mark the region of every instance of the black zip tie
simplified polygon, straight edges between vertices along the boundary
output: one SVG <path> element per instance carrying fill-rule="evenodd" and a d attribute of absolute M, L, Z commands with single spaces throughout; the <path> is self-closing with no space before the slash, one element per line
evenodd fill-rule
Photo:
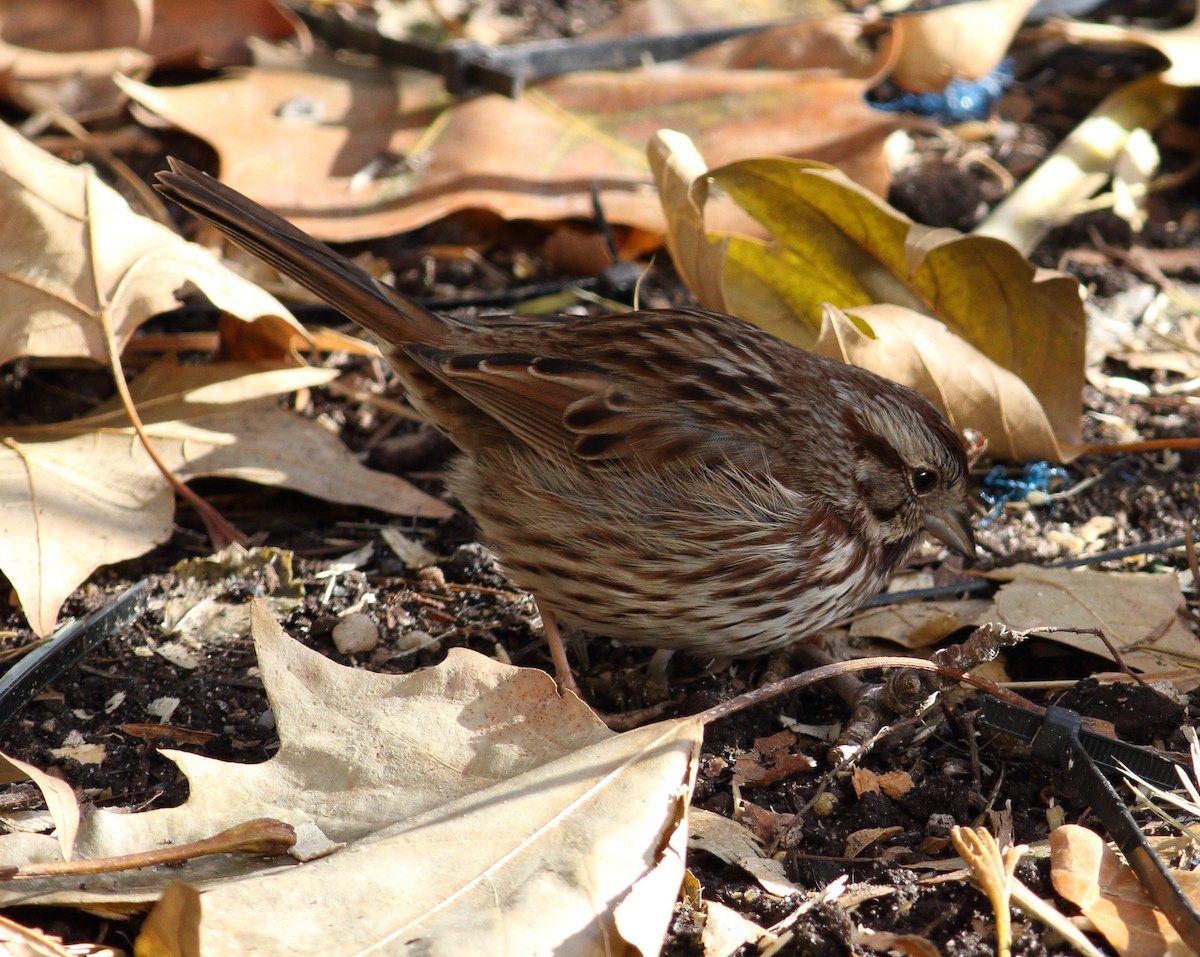
<path fill-rule="evenodd" d="M 1033 757 L 1067 772 L 1068 779 L 1096 814 L 1111 839 L 1115 842 L 1155 906 L 1163 913 L 1186 945 L 1200 954 L 1200 911 L 1192 904 L 1154 850 L 1101 768 L 1113 773 L 1134 774 L 1162 788 L 1174 790 L 1181 785 L 1176 768 L 1183 767 L 1150 749 L 1139 747 L 1082 729 L 1082 716 L 1069 709 L 1051 706 L 1040 716 L 1029 710 L 989 696 L 983 696 L 983 725 L 1030 742 Z"/>
<path fill-rule="evenodd" d="M 49 640 L 26 655 L 6 672 L 0 680 L 0 726 L 12 719 L 38 694 L 103 640 L 138 617 L 145 609 L 148 581 L 143 579 L 100 609 L 59 629 Z"/>

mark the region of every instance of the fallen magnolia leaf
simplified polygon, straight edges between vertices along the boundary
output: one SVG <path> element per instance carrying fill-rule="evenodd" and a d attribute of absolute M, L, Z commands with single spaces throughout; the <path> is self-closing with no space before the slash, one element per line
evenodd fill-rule
<path fill-rule="evenodd" d="M 1125 572 L 1117 574 L 1085 569 L 1048 569 L 1024 564 L 986 573 L 988 577 L 1006 582 L 994 598 L 994 610 L 985 617 L 1021 632 L 1051 626 L 1062 630 L 1040 633 L 1038 637 L 1112 660 L 1113 656 L 1102 640 L 1092 634 L 1071 632 L 1071 628 L 1102 630 L 1128 667 L 1147 673 L 1177 667 L 1182 663 L 1196 664 L 1195 637 L 1178 613 L 1185 604 L 1177 575 Z"/>
<path fill-rule="evenodd" d="M 191 281 L 219 308 L 245 320 L 258 320 L 280 327 L 279 333 L 291 339 L 304 339 L 304 330 L 277 300 L 220 266 L 206 250 L 187 242 L 162 225 L 132 212 L 125 200 L 88 169 L 69 165 L 35 146 L 10 127 L 0 123 L 0 213 L 8 239 L 0 249 L 0 363 L 25 356 L 88 358 L 108 365 L 143 321 L 179 306 L 176 291 Z"/>
<path fill-rule="evenodd" d="M 881 193 L 889 182 L 881 145 L 897 121 L 863 102 L 864 79 L 825 71 L 705 69 L 674 66 L 618 72 L 589 72 L 541 81 L 518 99 L 492 94 L 459 99 L 447 95 L 438 76 L 297 60 L 290 66 L 259 67 L 213 81 L 165 89 L 123 79 L 120 86 L 144 109 L 210 143 L 221 159 L 221 180 L 281 213 L 320 239 L 345 242 L 408 231 L 462 209 L 486 209 L 510 219 L 560 220 L 592 216 L 591 183 L 600 183 L 600 202 L 609 221 L 661 234 L 664 223 L 644 154 L 645 140 L 663 123 L 691 130 L 712 156 L 727 160 L 759 152 L 812 156 L 844 164 Z"/>
<path fill-rule="evenodd" d="M 50 633 L 65 598 L 98 567 L 140 555 L 171 536 L 175 494 L 136 437 L 123 408 L 116 399 L 83 419 L 43 426 L 0 429 L 0 568 L 16 591 L 31 628 L 40 636 Z M 130 386 L 130 393 L 158 453 L 181 480 L 217 475 L 288 487 L 326 500 L 366 506 L 391 513 L 446 517 L 452 509 L 397 477 L 365 469 L 336 437 L 318 425 L 277 406 L 273 396 L 330 380 L 335 370 L 236 363 L 181 367 L 168 357 L 147 368 Z"/>
<path fill-rule="evenodd" d="M 1065 274 L 1036 269 L 1016 249 L 999 240 L 919 226 L 827 164 L 781 158 L 748 159 L 708 170 L 692 143 L 680 133 L 663 129 L 648 148 L 669 223 L 668 242 L 676 266 L 704 306 L 738 315 L 797 345 L 858 362 L 852 352 L 875 371 L 920 390 L 953 418 L 957 427 L 983 431 L 998 457 L 1064 459 L 1080 448 L 1085 322 L 1078 282 Z M 769 242 L 710 228 L 705 213 L 711 185 L 720 188 L 775 238 Z M 850 323 L 826 306 L 852 311 L 858 322 Z"/>
<path fill-rule="evenodd" d="M 182 880 L 201 890 L 200 954 L 253 954 L 308 952 L 337 955 L 389 949 L 419 938 L 425 954 L 561 952 L 604 953 L 635 939 L 642 953 L 654 953 L 661 944 L 684 871 L 687 814 L 702 729 L 695 720 L 670 721 L 615 735 L 574 695 L 561 696 L 545 672 L 508 666 L 457 648 L 441 665 L 404 676 L 381 675 L 340 666 L 288 637 L 256 602 L 253 630 L 260 670 L 280 734 L 280 748 L 273 759 L 258 765 L 227 763 L 185 752 L 163 751 L 189 778 L 189 801 L 180 807 L 135 813 L 94 810 L 81 824 L 74 855 L 89 859 L 187 843 L 251 818 L 269 817 L 300 827 L 309 822 L 346 847 L 301 867 L 229 856 L 183 862 L 167 874 L 157 870 L 103 875 L 91 880 L 35 878 L 0 887 L 0 900 L 116 907 L 156 899 L 169 880 Z M 0 862 L 18 865 L 31 845 L 0 836 Z M 170 928 L 157 927 L 159 939 L 171 939 Z"/>
<path fill-rule="evenodd" d="M 1154 906 L 1132 870 L 1094 831 L 1075 825 L 1066 825 L 1055 829 L 1050 833 L 1051 863 L 1051 881 L 1056 892 L 1082 912 L 1121 957 L 1157 957 L 1161 955 L 1190 953 L 1164 915 Z M 1200 903 L 1200 873 L 1173 870 L 1172 875 L 1192 904 Z"/>

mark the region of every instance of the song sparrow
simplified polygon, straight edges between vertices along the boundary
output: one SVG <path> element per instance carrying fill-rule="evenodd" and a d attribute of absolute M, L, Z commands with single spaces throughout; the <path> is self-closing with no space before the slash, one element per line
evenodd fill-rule
<path fill-rule="evenodd" d="M 158 176 L 160 191 L 379 337 L 412 403 L 463 451 L 449 483 L 514 581 L 534 594 L 546 624 L 560 683 L 572 685 L 554 619 L 633 644 L 719 657 L 757 656 L 803 638 L 849 612 L 881 587 L 926 530 L 966 557 L 974 554 L 974 539 L 965 515 L 967 465 L 962 444 L 942 414 L 916 392 L 863 370 L 794 347 L 740 319 L 697 309 L 638 311 L 595 318 L 505 316 L 470 321 L 438 316 L 375 279 L 350 261 L 227 186 L 178 161 Z"/>

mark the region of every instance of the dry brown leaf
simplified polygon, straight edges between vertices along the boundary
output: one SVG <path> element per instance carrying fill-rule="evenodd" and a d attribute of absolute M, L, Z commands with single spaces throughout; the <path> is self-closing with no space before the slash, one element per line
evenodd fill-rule
<path fill-rule="evenodd" d="M 202 957 L 200 942 L 200 925 L 201 911 L 200 894 L 193 888 L 182 882 L 176 881 L 169 884 L 145 921 L 135 943 L 135 957 Z"/>
<path fill-rule="evenodd" d="M 807 889 L 787 878 L 785 863 L 772 857 L 756 856 L 741 859 L 737 863 L 740 868 L 756 880 L 767 893 L 780 898 L 785 898 L 795 894 L 805 894 Z"/>
<path fill-rule="evenodd" d="M 795 815 L 775 812 L 757 805 L 744 799 L 740 804 L 739 809 L 747 825 L 755 836 L 765 844 L 774 843 L 778 840 L 780 834 L 785 831 L 795 823 Z"/>
<path fill-rule="evenodd" d="M 896 826 L 887 826 L 883 827 L 864 828 L 847 835 L 843 855 L 850 858 L 857 857 L 873 845 L 890 839 L 903 832 L 903 828 Z"/>
<path fill-rule="evenodd" d="M 0 951 L 12 957 L 77 957 L 78 952 L 74 947 L 67 949 L 59 938 L 48 937 L 36 928 L 25 927 L 7 917 L 0 916 Z"/>
<path fill-rule="evenodd" d="M 865 767 L 855 767 L 851 773 L 851 783 L 856 796 L 860 798 L 866 793 L 880 793 L 880 787 L 877 773 Z"/>
<path fill-rule="evenodd" d="M 933 941 L 926 937 L 914 934 L 898 934 L 872 931 L 861 927 L 855 934 L 853 940 L 857 946 L 868 948 L 873 952 L 887 954 L 898 953 L 911 957 L 941 957 L 941 951 Z"/>
<path fill-rule="evenodd" d="M 770 736 L 756 739 L 751 753 L 740 756 L 735 760 L 733 779 L 735 785 L 747 788 L 764 787 L 802 772 L 812 770 L 815 766 L 813 759 L 802 753 L 792 753 L 790 749 L 797 741 L 797 737 L 793 732 L 784 730 Z"/>
<path fill-rule="evenodd" d="M 678 67 L 565 76 L 538 84 L 518 100 L 488 94 L 457 101 L 444 94 L 439 78 L 417 73 L 298 62 L 296 69 L 260 68 L 202 84 L 162 89 L 127 80 L 121 87 L 146 110 L 212 143 L 221 159 L 221 178 L 326 241 L 350 241 L 407 231 L 458 210 L 480 208 L 508 217 L 553 220 L 592 216 L 591 183 L 598 182 L 607 219 L 661 234 L 663 221 L 644 154 L 645 140 L 666 122 L 690 130 L 713 156 L 727 161 L 756 152 L 812 156 L 843 164 L 881 192 L 888 182 L 880 145 L 895 123 L 862 102 L 863 80 L 851 77 L 810 76 L 787 70 L 689 69 Z M 381 157 L 393 157 L 392 165 L 378 169 Z"/>
<path fill-rule="evenodd" d="M 1026 382 L 991 359 L 939 321 L 900 306 L 884 304 L 855 308 L 847 313 L 827 304 L 821 329 L 812 351 L 864 368 L 910 386 L 945 411 L 956 432 L 970 427 L 988 438 L 988 453 L 996 459 L 1024 461 L 1048 457 L 1060 461 L 1066 456 L 1045 408 Z M 1073 411 L 1069 419 L 1058 423 L 1070 439 L 1078 438 L 1078 418 Z"/>
<path fill-rule="evenodd" d="M 23 0 L 6 0 L 3 10 L 3 38 L 0 42 L 0 95 L 25 110 L 59 110 L 79 117 L 114 108 L 122 97 L 112 75 L 143 76 L 156 66 L 201 66 L 212 68 L 249 61 L 248 36 L 279 40 L 299 34 L 307 39 L 307 31 L 291 13 L 273 0 L 209 0 L 203 4 L 187 0 Z"/>
<path fill-rule="evenodd" d="M 672 131 L 661 131 L 651 143 L 650 154 L 669 221 L 668 243 L 677 266 L 704 306 L 736 314 L 798 345 L 853 359 L 852 350 L 876 371 L 917 388 L 942 407 L 958 426 L 983 431 L 998 456 L 1061 459 L 1080 448 L 1085 323 L 1078 283 L 1067 275 L 1035 269 L 1018 251 L 1000 240 L 920 227 L 833 168 L 823 164 L 777 158 L 745 160 L 708 170 L 689 139 Z M 718 186 L 775 238 L 771 243 L 714 229 L 704 217 L 710 184 Z M 830 310 L 829 306 L 855 312 L 858 330 Z"/>
<path fill-rule="evenodd" d="M 894 800 L 901 800 L 914 786 L 913 778 L 905 771 L 891 771 L 879 775 L 877 781 L 879 787 L 884 795 Z"/>
<path fill-rule="evenodd" d="M 53 425 L 3 430 L 0 466 L 0 566 L 18 594 L 32 630 L 43 635 L 51 632 L 63 600 L 98 567 L 139 555 L 171 536 L 175 495 L 136 437 L 122 408 L 114 401 L 83 419 Z M 182 481 L 211 474 L 288 487 L 332 501 L 363 505 L 394 513 L 445 517 L 451 511 L 444 503 L 421 492 L 399 478 L 365 469 L 328 430 L 276 406 L 271 396 L 324 382 L 337 374 L 331 370 L 234 363 L 181 368 L 168 358 L 145 370 L 131 386 L 131 394 L 159 454 Z"/>
<path fill-rule="evenodd" d="M 0 762 L 9 770 L 17 773 L 19 777 L 5 776 L 11 780 L 28 778 L 36 783 L 55 822 L 55 836 L 62 859 L 70 859 L 80 824 L 80 811 L 71 785 L 61 778 L 48 774 L 25 762 L 0 754 Z"/>
<path fill-rule="evenodd" d="M 701 935 L 702 957 L 731 957 L 736 953 L 741 953 L 746 944 L 756 944 L 765 937 L 770 937 L 766 929 L 743 916 L 731 908 L 719 902 L 705 900 L 706 917 Z"/>
<path fill-rule="evenodd" d="M 896 57 L 890 77 L 902 88 L 917 92 L 941 92 L 951 80 L 958 78 L 977 79 L 991 72 L 1005 56 L 1017 31 L 1037 0 L 978 0 L 968 4 L 956 4 L 900 15 L 892 19 Z"/>
<path fill-rule="evenodd" d="M 1200 9 L 1190 22 L 1178 28 L 1159 30 L 1073 20 L 1054 20 L 1047 23 L 1044 29 L 1070 41 L 1085 44 L 1144 45 L 1157 50 L 1170 61 L 1170 67 L 1158 76 L 1163 82 L 1180 87 L 1200 86 Z"/>
<path fill-rule="evenodd" d="M 0 364 L 21 356 L 82 357 L 109 363 L 108 334 L 119 352 L 137 327 L 151 316 L 178 307 L 176 291 L 190 281 L 200 288 L 218 307 L 245 320 L 260 320 L 280 327 L 280 334 L 302 339 L 303 329 L 277 300 L 220 266 L 206 250 L 184 241 L 166 227 L 133 213 L 124 199 L 85 168 L 71 166 L 33 145 L 13 129 L 0 123 L 0 211 L 9 239 L 0 250 Z"/>
<path fill-rule="evenodd" d="M 1019 564 L 987 576 L 1006 581 L 996 595 L 994 611 L 987 617 L 1018 631 L 1045 627 L 1101 629 L 1119 652 L 1125 664 L 1138 671 L 1154 672 L 1183 664 L 1195 667 L 1200 663 L 1194 635 L 1178 613 L 1184 602 L 1177 575 L 1124 572 L 1119 574 L 1088 570 L 1049 569 Z M 1038 636 L 1111 660 L 1113 656 L 1097 636 L 1064 631 Z"/>
<path fill-rule="evenodd" d="M 684 62 L 696 66 L 716 66 L 741 69 L 825 70 L 839 76 L 857 77 L 872 84 L 880 71 L 882 57 L 865 43 L 862 36 L 863 20 L 859 16 L 834 14 L 787 23 L 718 44 L 688 56 Z M 711 21 L 695 24 L 710 28 Z M 728 11 L 736 8 L 726 5 Z"/>
<path fill-rule="evenodd" d="M 752 877 L 772 896 L 785 897 L 802 889 L 788 879 L 782 862 L 763 855 L 761 840 L 744 825 L 716 813 L 698 807 L 691 810 L 691 824 L 688 842 L 689 849 L 704 850 L 726 863 L 735 864 Z"/>
<path fill-rule="evenodd" d="M 1158 957 L 1165 954 L 1183 955 L 1190 953 L 1164 915 L 1154 906 L 1132 870 L 1094 831 L 1075 825 L 1067 825 L 1054 829 L 1050 836 L 1051 858 L 1051 879 L 1056 892 L 1083 912 L 1121 957 Z M 1172 874 L 1193 904 L 1200 903 L 1200 873 L 1173 870 Z"/>
<path fill-rule="evenodd" d="M 726 863 L 735 863 L 742 858 L 762 856 L 762 841 L 745 826 L 723 815 L 697 807 L 692 813 L 688 848 L 706 851 Z"/>
<path fill-rule="evenodd" d="M 611 953 L 615 943 L 634 940 L 647 953 L 660 945 L 684 871 L 687 811 L 702 728 L 691 720 L 665 722 L 616 736 L 574 695 L 560 696 L 548 674 L 532 669 L 518 669 L 457 648 L 442 665 L 405 676 L 380 675 L 340 666 L 290 639 L 256 604 L 254 629 L 260 668 L 282 741 L 276 757 L 259 765 L 230 764 L 184 752 L 164 752 L 188 777 L 190 797 L 182 807 L 129 814 L 98 810 L 83 819 L 76 854 L 88 858 L 185 843 L 246 819 L 269 816 L 298 826 L 313 825 L 347 847 L 299 867 L 224 856 L 185 863 L 168 872 L 127 872 L 87 881 L 35 879 L 0 886 L 0 900 L 19 894 L 26 901 L 124 905 L 156 898 L 170 878 L 202 889 L 201 954 L 360 953 L 420 937 L 427 954 L 556 952 L 569 940 L 574 953 Z M 29 846 L 0 836 L 0 861 L 16 864 Z"/>
<path fill-rule="evenodd" d="M 985 622 L 993 606 L 989 600 L 975 599 L 971 600 L 928 602 L 909 602 L 868 610 L 855 617 L 850 627 L 851 637 L 857 639 L 872 637 L 882 638 L 899 644 L 907 648 L 923 648 L 933 646 L 962 628 L 977 626 Z"/>

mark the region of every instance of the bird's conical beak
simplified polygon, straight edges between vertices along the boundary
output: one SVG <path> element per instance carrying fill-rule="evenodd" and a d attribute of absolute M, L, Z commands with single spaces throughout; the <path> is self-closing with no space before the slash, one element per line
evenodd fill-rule
<path fill-rule="evenodd" d="M 967 515 L 960 511 L 951 509 L 940 512 L 926 514 L 924 521 L 924 527 L 930 534 L 951 549 L 970 560 L 975 558 L 975 539 Z"/>

